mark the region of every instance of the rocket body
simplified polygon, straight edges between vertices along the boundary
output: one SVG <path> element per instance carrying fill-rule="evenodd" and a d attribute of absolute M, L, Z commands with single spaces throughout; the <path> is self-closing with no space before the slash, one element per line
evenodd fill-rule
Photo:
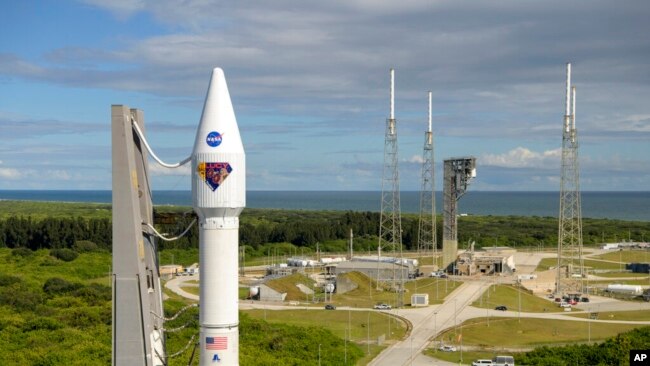
<path fill-rule="evenodd" d="M 200 365 L 239 365 L 238 271 L 239 215 L 245 206 L 245 179 L 246 171 L 244 150 L 224 75 L 222 69 L 216 68 L 213 71 L 195 141 L 192 157 L 192 189 L 193 207 L 199 217 L 200 313 L 199 319 L 200 329 Z"/>

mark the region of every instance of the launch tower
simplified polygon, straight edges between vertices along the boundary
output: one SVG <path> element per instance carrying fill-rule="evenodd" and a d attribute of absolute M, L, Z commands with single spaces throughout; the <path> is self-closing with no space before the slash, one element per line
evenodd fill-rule
<path fill-rule="evenodd" d="M 582 254 L 582 232 L 581 199 L 579 180 L 578 147 L 577 130 L 575 124 L 575 100 L 576 92 L 575 87 L 571 87 L 571 64 L 567 62 L 566 71 L 566 92 L 562 144 L 560 202 L 558 238 L 558 259 L 556 279 L 556 295 L 563 295 L 569 293 L 580 293 L 583 289 L 584 268 Z"/>
<path fill-rule="evenodd" d="M 476 159 L 473 157 L 464 157 L 460 158 L 452 158 L 444 160 L 443 193 L 443 218 L 444 222 L 443 229 L 443 255 L 442 268 L 450 272 L 452 264 L 456 261 L 458 248 L 457 231 L 457 202 L 466 191 L 471 179 L 476 177 Z"/>

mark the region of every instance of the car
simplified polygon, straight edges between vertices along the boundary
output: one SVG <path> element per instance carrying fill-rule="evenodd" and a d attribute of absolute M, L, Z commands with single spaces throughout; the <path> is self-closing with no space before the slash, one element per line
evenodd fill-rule
<path fill-rule="evenodd" d="M 563 300 L 561 298 L 557 297 L 553 300 L 556 302 L 559 303 Z"/>
<path fill-rule="evenodd" d="M 571 299 L 570 301 L 569 299 L 569 304 L 572 305 L 577 305 L 578 301 L 574 300 L 576 299 Z"/>
<path fill-rule="evenodd" d="M 561 302 L 560 302 L 559 306 L 563 308 L 571 308 L 572 305 L 570 303 L 563 301 Z"/>
<path fill-rule="evenodd" d="M 447 345 L 441 345 L 439 348 L 440 351 L 447 352 L 455 352 L 457 350 L 455 346 Z"/>
<path fill-rule="evenodd" d="M 374 309 L 383 310 L 390 310 L 391 308 L 391 306 L 387 304 L 383 303 L 382 304 L 378 304 L 374 306 Z"/>
<path fill-rule="evenodd" d="M 326 306 L 325 304 L 325 309 L 328 310 L 335 310 L 336 308 L 335 306 L 331 304 L 327 304 Z"/>
<path fill-rule="evenodd" d="M 472 366 L 491 366 L 493 365 L 492 360 L 486 359 L 480 359 L 472 362 Z"/>
<path fill-rule="evenodd" d="M 502 305 L 498 305 L 500 306 L 496 306 L 495 309 L 496 310 L 502 311 L 506 311 L 508 310 L 506 306 Z"/>
<path fill-rule="evenodd" d="M 590 301 L 588 297 L 583 297 L 579 300 L 582 302 L 586 302 L 588 303 Z"/>

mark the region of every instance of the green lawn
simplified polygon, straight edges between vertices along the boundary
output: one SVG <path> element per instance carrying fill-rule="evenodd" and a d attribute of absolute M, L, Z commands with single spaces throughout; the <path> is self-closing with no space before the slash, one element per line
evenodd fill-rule
<path fill-rule="evenodd" d="M 572 314 L 569 316 L 580 318 L 589 318 L 591 313 L 596 314 L 596 319 L 601 320 L 613 320 L 636 321 L 650 321 L 650 311 L 643 310 L 639 311 L 630 311 L 608 312 L 598 312 L 598 306 L 593 306 L 589 313 Z"/>
<path fill-rule="evenodd" d="M 483 308 L 487 308 L 494 309 L 495 306 L 504 305 L 511 311 L 519 311 L 519 299 L 521 299 L 521 312 L 560 312 L 563 310 L 546 300 L 510 285 L 492 285 L 488 290 L 484 292 L 480 299 L 471 304 L 473 306 Z"/>
<path fill-rule="evenodd" d="M 601 341 L 607 338 L 632 329 L 645 326 L 641 325 L 622 324 L 544 319 L 534 318 L 522 318 L 520 322 L 515 318 L 490 318 L 488 327 L 486 318 L 478 318 L 465 321 L 457 332 L 462 332 L 464 345 L 488 347 L 533 347 L 542 345 L 587 342 L 591 332 L 591 341 Z M 437 340 L 441 339 L 446 343 L 457 344 L 453 328 L 438 336 Z"/>
<path fill-rule="evenodd" d="M 627 250 L 618 250 L 610 252 L 593 257 L 594 258 L 619 262 L 628 263 L 636 263 L 643 262 L 647 263 L 650 259 L 650 250 Z"/>
<path fill-rule="evenodd" d="M 323 310 L 262 310 L 242 310 L 253 318 L 264 319 L 271 323 L 279 323 L 303 326 L 321 326 L 329 330 L 335 335 L 342 339 L 346 338 L 359 345 L 365 356 L 356 364 L 363 365 L 368 363 L 386 347 L 387 343 L 377 345 L 377 338 L 384 335 L 387 342 L 401 340 L 406 332 L 406 325 L 400 320 L 381 312 L 367 311 Z"/>
<path fill-rule="evenodd" d="M 595 276 L 608 278 L 609 277 L 643 277 L 647 278 L 648 274 L 639 273 L 623 272 L 609 272 L 605 273 L 599 273 Z"/>
<path fill-rule="evenodd" d="M 380 285 L 378 289 L 377 283 L 366 276 L 358 272 L 352 272 L 344 274 L 359 286 L 357 289 L 343 294 L 334 294 L 333 303 L 338 306 L 349 306 L 363 308 L 368 308 L 378 303 L 386 303 L 395 306 L 398 302 L 398 295 L 394 292 L 388 291 Z M 444 279 L 424 278 L 417 279 L 417 291 L 415 291 L 416 282 L 412 281 L 407 282 L 405 286 L 407 290 L 404 294 L 403 300 L 403 304 L 410 304 L 410 296 L 414 293 L 429 293 L 429 298 L 430 304 L 441 303 L 445 297 L 461 284 L 458 282 Z M 439 300 L 436 300 L 436 295 L 438 295 Z"/>
<path fill-rule="evenodd" d="M 614 270 L 622 268 L 620 263 L 605 262 L 607 261 L 584 259 L 584 266 L 588 269 L 595 269 Z M 536 271 L 544 271 L 557 266 L 557 258 L 545 258 L 541 260 L 536 269 Z"/>

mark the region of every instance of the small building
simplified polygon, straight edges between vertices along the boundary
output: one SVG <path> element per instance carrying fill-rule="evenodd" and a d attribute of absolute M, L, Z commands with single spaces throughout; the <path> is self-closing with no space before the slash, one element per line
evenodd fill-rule
<path fill-rule="evenodd" d="M 467 275 L 471 276 L 477 274 L 484 274 L 486 275 L 503 273 L 510 274 L 516 271 L 515 266 L 514 255 L 517 251 L 508 247 L 490 247 L 480 251 L 475 251 L 471 250 L 460 254 L 456 262 L 456 274 L 463 275 Z"/>
<path fill-rule="evenodd" d="M 411 297 L 411 306 L 415 307 L 424 306 L 428 306 L 429 304 L 429 295 L 427 294 L 413 294 Z"/>
<path fill-rule="evenodd" d="M 283 293 L 279 292 L 264 284 L 259 284 L 259 297 L 260 301 L 272 301 L 281 302 L 285 300 L 287 293 Z"/>

